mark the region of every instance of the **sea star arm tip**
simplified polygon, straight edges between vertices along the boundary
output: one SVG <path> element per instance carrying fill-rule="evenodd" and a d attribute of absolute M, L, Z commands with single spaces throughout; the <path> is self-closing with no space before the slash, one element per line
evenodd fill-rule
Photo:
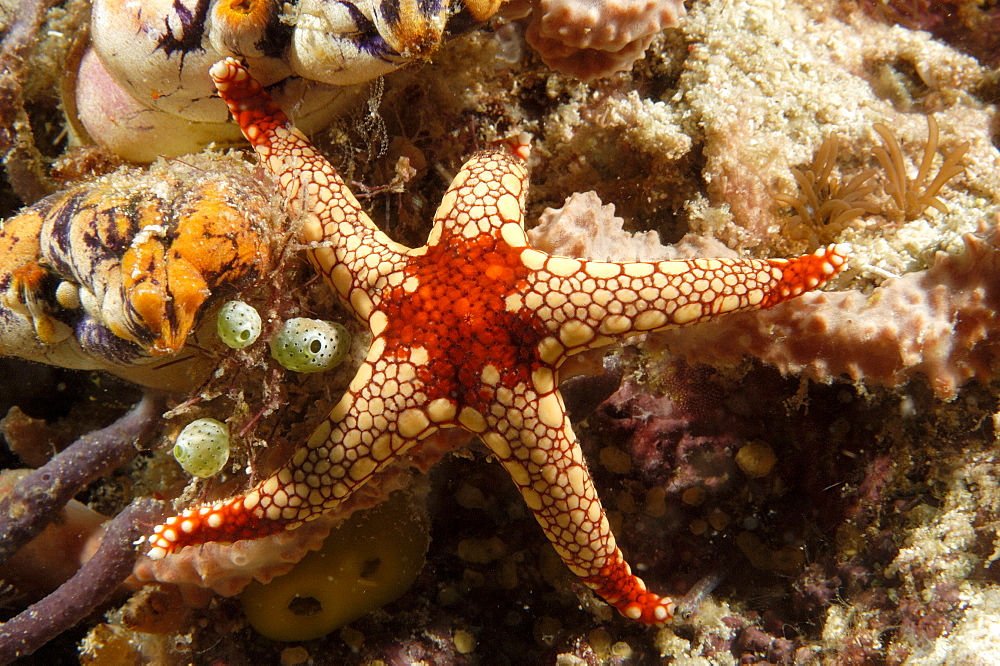
<path fill-rule="evenodd" d="M 586 465 L 582 450 L 567 418 L 557 388 L 540 397 L 526 387 L 522 396 L 528 405 L 515 418 L 509 414 L 503 421 L 491 417 L 492 428 L 481 437 L 498 458 L 518 487 L 524 500 L 557 553 L 569 569 L 606 601 L 627 617 L 648 624 L 657 625 L 664 624 L 673 618 L 675 601 L 648 591 L 643 581 L 633 574 L 618 546 Z M 524 443 L 522 430 L 509 425 L 511 420 L 521 421 L 529 428 L 535 443 L 530 446 Z M 554 453 L 543 458 L 536 454 L 542 450 Z"/>
<path fill-rule="evenodd" d="M 613 263 L 554 256 L 531 250 L 523 254 L 521 259 L 536 271 L 529 280 L 531 290 L 538 296 L 524 298 L 523 302 L 534 308 L 555 338 L 566 350 L 566 355 L 607 344 L 617 338 L 703 322 L 730 312 L 768 308 L 817 288 L 841 271 L 846 266 L 847 248 L 843 244 L 819 249 L 814 253 L 787 260 L 725 259 L 700 259 L 677 261 Z"/>

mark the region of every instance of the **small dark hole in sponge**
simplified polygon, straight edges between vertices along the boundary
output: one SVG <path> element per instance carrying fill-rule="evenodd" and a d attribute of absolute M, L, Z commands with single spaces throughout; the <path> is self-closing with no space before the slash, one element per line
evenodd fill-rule
<path fill-rule="evenodd" d="M 289 611 L 295 615 L 300 616 L 313 616 L 323 611 L 322 603 L 314 597 L 303 597 L 295 596 L 288 606 Z"/>
<path fill-rule="evenodd" d="M 376 574 L 381 564 L 381 559 L 377 557 L 369 560 L 366 560 L 359 574 L 361 578 L 370 578 Z"/>

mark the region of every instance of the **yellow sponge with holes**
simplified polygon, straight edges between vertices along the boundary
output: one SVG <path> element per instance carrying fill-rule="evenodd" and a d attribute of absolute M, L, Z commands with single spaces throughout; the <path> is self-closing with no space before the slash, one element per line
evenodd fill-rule
<path fill-rule="evenodd" d="M 429 543 L 428 522 L 421 508 L 416 507 L 408 496 L 398 493 L 389 500 L 369 510 L 357 513 L 328 536 L 321 549 L 307 554 L 289 573 L 275 578 L 267 584 L 251 583 L 240 596 L 244 611 L 249 622 L 259 633 L 273 640 L 301 641 L 319 638 L 400 597 L 412 584 L 423 565 Z"/>

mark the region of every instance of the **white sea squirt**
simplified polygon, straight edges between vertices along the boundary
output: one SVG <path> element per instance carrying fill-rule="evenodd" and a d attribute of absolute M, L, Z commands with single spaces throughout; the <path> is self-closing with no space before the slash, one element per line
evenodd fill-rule
<path fill-rule="evenodd" d="M 334 367 L 344 360 L 349 350 L 351 340 L 349 332 L 342 324 L 309 318 L 293 318 L 286 321 L 269 342 L 272 357 L 285 367 L 296 372 L 307 373 L 324 371 Z"/>
<path fill-rule="evenodd" d="M 209 418 L 194 420 L 183 428 L 176 440 L 173 450 L 174 457 L 184 470 L 196 477 L 203 478 L 212 477 L 222 470 L 229 458 L 230 452 L 230 442 L 228 426 L 220 421 Z"/>

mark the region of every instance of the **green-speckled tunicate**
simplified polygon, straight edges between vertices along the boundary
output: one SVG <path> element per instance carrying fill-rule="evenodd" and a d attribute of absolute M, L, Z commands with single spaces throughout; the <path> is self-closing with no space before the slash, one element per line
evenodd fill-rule
<path fill-rule="evenodd" d="M 227 425 L 215 419 L 206 418 L 193 421 L 183 428 L 176 440 L 173 450 L 173 455 L 183 469 L 194 476 L 205 478 L 213 476 L 223 469 L 230 455 L 229 431 Z"/>
<path fill-rule="evenodd" d="M 220 310 L 217 317 L 217 331 L 219 336 L 226 345 L 232 348 L 238 349 L 246 347 L 256 341 L 261 332 L 262 326 L 261 317 L 255 308 L 241 301 L 228 301 Z"/>
<path fill-rule="evenodd" d="M 303 373 L 324 371 L 341 363 L 347 355 L 350 345 L 350 335 L 346 328 L 340 324 L 321 320 L 305 318 L 294 318 L 286 321 L 270 340 L 269 344 L 273 358 L 286 368 Z"/>

